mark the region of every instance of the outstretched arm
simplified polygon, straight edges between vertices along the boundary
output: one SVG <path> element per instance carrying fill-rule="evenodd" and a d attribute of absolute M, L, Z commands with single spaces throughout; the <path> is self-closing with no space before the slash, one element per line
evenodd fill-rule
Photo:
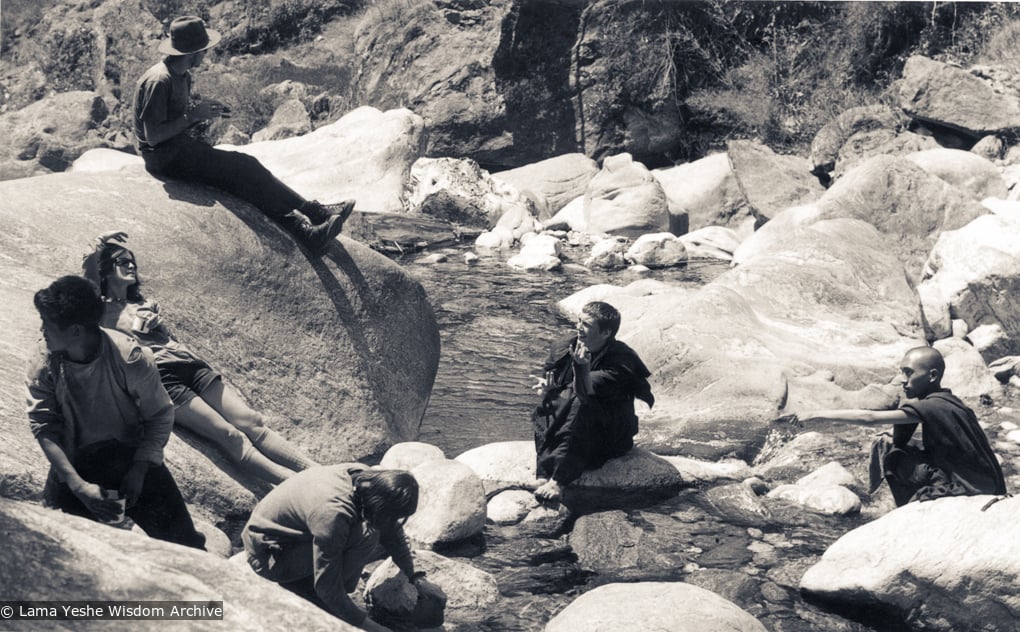
<path fill-rule="evenodd" d="M 859 425 L 882 425 L 911 424 L 918 423 L 920 420 L 904 410 L 877 410 L 855 409 L 843 409 L 839 410 L 829 410 L 813 411 L 797 416 L 802 423 L 831 422 L 849 423 Z"/>

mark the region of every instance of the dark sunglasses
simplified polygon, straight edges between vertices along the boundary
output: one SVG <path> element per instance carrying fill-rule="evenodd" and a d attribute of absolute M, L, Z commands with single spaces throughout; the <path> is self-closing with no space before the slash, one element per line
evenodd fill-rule
<path fill-rule="evenodd" d="M 126 267 L 130 266 L 133 267 L 137 267 L 136 263 L 133 259 L 121 257 L 114 260 L 114 265 L 118 267 Z"/>

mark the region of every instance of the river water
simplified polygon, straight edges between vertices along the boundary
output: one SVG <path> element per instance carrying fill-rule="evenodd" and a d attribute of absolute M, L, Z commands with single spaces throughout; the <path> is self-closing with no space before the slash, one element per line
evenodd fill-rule
<path fill-rule="evenodd" d="M 691 489 L 668 501 L 651 506 L 604 512 L 596 515 L 608 525 L 637 525 L 645 534 L 635 546 L 648 549 L 637 568 L 616 568 L 609 559 L 596 572 L 579 562 L 566 533 L 531 532 L 527 527 L 486 525 L 484 537 L 441 553 L 462 557 L 496 577 L 503 600 L 496 608 L 447 621 L 446 631 L 539 632 L 552 617 L 583 592 L 613 581 L 686 581 L 716 591 L 752 614 L 774 632 L 862 632 L 884 628 L 850 621 L 804 602 L 797 589 L 800 575 L 839 537 L 867 519 L 824 516 L 793 507 L 776 510 L 770 521 L 748 520 L 746 516 L 721 512 L 711 501 L 712 490 Z M 495 441 L 531 440 L 530 411 L 536 402 L 529 375 L 539 369 L 549 342 L 573 326 L 555 310 L 557 301 L 598 282 L 624 285 L 641 277 L 630 271 L 592 271 L 577 265 L 586 248 L 566 248 L 564 272 L 517 272 L 505 265 L 509 254 L 491 253 L 470 266 L 463 260 L 469 246 L 406 255 L 397 261 L 424 285 L 437 315 L 443 349 L 431 401 L 421 427 L 420 440 L 439 446 L 451 458 L 471 448 Z M 653 278 L 698 287 L 727 269 L 726 264 L 705 263 L 652 273 Z M 446 263 L 428 263 L 425 258 L 438 252 L 448 255 Z"/>

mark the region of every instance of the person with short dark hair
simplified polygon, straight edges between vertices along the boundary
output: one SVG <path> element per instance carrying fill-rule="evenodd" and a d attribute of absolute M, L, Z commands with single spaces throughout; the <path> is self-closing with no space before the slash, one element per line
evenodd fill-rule
<path fill-rule="evenodd" d="M 115 489 L 126 499 L 126 514 L 151 537 L 202 549 L 206 538 L 197 532 L 175 481 L 163 463 L 163 450 L 173 426 L 173 406 L 161 383 L 151 352 L 121 333 L 99 327 L 104 307 L 94 284 L 80 277 L 65 275 L 35 294 L 34 304 L 41 317 L 45 346 L 29 364 L 27 411 L 32 431 L 51 465 L 44 492 L 45 504 L 69 513 L 106 522 L 116 521 L 121 513 L 117 502 L 103 493 Z"/>
<path fill-rule="evenodd" d="M 888 483 L 897 507 L 912 501 L 928 500 L 949 496 L 990 494 L 1001 495 L 1006 493 L 1005 481 L 1000 465 L 973 410 L 940 384 L 945 371 L 944 357 L 932 347 L 916 347 L 905 354 L 900 364 L 902 387 L 905 399 L 896 410 L 873 411 L 860 409 L 826 410 L 791 416 L 791 421 L 804 423 L 839 422 L 866 425 L 894 424 L 892 438 L 879 438 L 872 447 L 871 492 L 875 491 L 884 479 Z M 910 438 L 919 424 L 923 430 L 921 444 Z"/>
<path fill-rule="evenodd" d="M 576 332 L 555 342 L 544 365 L 544 375 L 533 388 L 542 392 L 542 401 L 532 415 L 537 458 L 538 486 L 534 494 L 541 500 L 554 501 L 560 498 L 564 487 L 574 481 L 586 470 L 597 469 L 610 459 L 624 455 L 633 447 L 633 438 L 638 430 L 638 419 L 634 409 L 635 398 L 653 406 L 654 399 L 647 379 L 650 373 L 635 351 L 616 338 L 621 320 L 619 312 L 607 303 L 595 301 L 585 305 L 579 318 Z"/>
<path fill-rule="evenodd" d="M 349 623 L 371 631 L 388 629 L 374 621 L 350 599 L 365 565 L 388 555 L 412 583 L 420 580 L 425 573 L 415 573 L 413 561 L 402 526 L 403 522 L 417 510 L 419 490 L 416 479 L 407 471 L 369 469 L 362 464 L 349 463 L 309 468 L 292 476 L 272 490 L 256 505 L 241 535 L 250 567 L 259 575 L 282 584 L 298 593 L 307 592 L 307 583 L 311 582 L 314 594 L 330 612 Z"/>
<path fill-rule="evenodd" d="M 354 201 L 346 200 L 334 205 L 325 205 L 313 200 L 307 200 L 277 178 L 254 157 L 247 154 L 214 148 L 191 132 L 194 127 L 217 118 L 230 118 L 230 108 L 214 99 L 204 99 L 196 105 L 191 102 L 192 70 L 201 65 L 207 51 L 218 43 L 221 36 L 217 31 L 206 28 L 204 21 L 193 15 L 174 19 L 169 28 L 169 37 L 160 43 L 159 51 L 165 55 L 164 59 L 147 70 L 137 83 L 134 107 L 134 131 L 139 151 L 149 173 L 190 182 L 197 182 L 223 190 L 241 198 L 255 206 L 287 230 L 315 256 L 321 256 L 339 233 L 354 207 Z"/>
<path fill-rule="evenodd" d="M 153 351 L 155 362 L 164 386 L 173 401 L 175 422 L 213 442 L 241 469 L 271 484 L 276 484 L 297 472 L 317 464 L 280 434 L 266 425 L 263 415 L 252 409 L 234 388 L 226 384 L 219 373 L 174 337 L 162 319 L 159 306 L 142 295 L 137 263 L 134 253 L 125 246 L 127 233 L 114 231 L 99 236 L 95 248 L 83 258 L 83 276 L 99 286 L 105 310 L 100 324 L 131 336 Z"/>

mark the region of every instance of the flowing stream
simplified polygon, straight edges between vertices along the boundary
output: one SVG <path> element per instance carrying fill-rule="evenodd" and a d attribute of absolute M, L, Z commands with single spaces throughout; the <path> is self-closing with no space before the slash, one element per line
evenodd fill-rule
<path fill-rule="evenodd" d="M 466 620 L 447 620 L 446 631 L 541 631 L 547 621 L 580 594 L 601 584 L 618 581 L 687 581 L 715 591 L 757 617 L 771 630 L 787 632 L 858 632 L 884 629 L 853 622 L 804 602 L 796 588 L 800 576 L 835 539 L 868 519 L 860 517 L 829 517 L 792 507 L 770 521 L 720 514 L 709 502 L 710 490 L 689 489 L 670 500 L 648 507 L 626 508 L 607 513 L 608 521 L 641 528 L 649 551 L 636 568 L 589 571 L 582 567 L 566 536 L 531 533 L 526 526 L 500 527 L 489 523 L 482 538 L 440 552 L 463 557 L 496 576 L 503 602 Z M 624 285 L 641 277 L 630 271 L 592 271 L 575 264 L 585 249 L 567 248 L 563 272 L 525 273 L 508 268 L 505 254 L 484 255 L 474 265 L 465 264 L 464 254 L 472 250 L 466 246 L 442 250 L 449 260 L 438 264 L 425 262 L 426 253 L 406 255 L 398 261 L 424 285 L 435 310 L 441 334 L 442 353 L 433 394 L 421 427 L 420 440 L 441 447 L 450 459 L 476 446 L 498 441 L 531 439 L 530 412 L 536 402 L 529 376 L 540 367 L 549 342 L 573 326 L 555 310 L 557 301 L 598 282 Z M 726 270 L 726 264 L 707 263 L 651 273 L 654 278 L 673 283 L 701 285 Z"/>

